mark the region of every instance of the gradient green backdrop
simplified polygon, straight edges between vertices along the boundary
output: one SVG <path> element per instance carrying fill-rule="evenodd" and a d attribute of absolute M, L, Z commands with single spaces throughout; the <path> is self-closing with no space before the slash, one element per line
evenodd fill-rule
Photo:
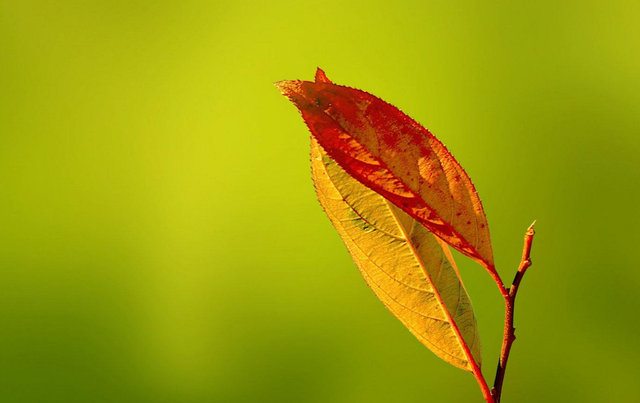
<path fill-rule="evenodd" d="M 522 233 L 534 219 L 538 220 L 532 267 L 522 285 L 516 315 L 517 336 L 506 380 L 503 402 L 639 402 L 639 303 L 640 65 L 640 6 L 638 2 L 566 1 L 527 2 L 371 1 L 200 1 L 0 1 L 0 401 L 10 403 L 45 402 L 275 402 L 279 403 L 334 402 L 481 402 L 481 396 L 472 376 L 441 361 L 419 343 L 383 307 L 366 286 L 316 200 L 310 178 L 307 130 L 295 109 L 271 84 L 281 79 L 310 78 L 320 65 L 333 81 L 365 89 L 402 108 L 445 142 L 476 183 L 489 219 L 499 271 L 510 280 L 520 257 Z M 461 258 L 460 264 L 478 316 L 484 348 L 485 374 L 492 380 L 500 343 L 503 307 L 495 285 L 478 265 Z"/>

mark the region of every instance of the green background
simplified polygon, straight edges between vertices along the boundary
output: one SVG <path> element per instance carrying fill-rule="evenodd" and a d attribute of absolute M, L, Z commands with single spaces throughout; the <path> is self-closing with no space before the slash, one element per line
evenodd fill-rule
<path fill-rule="evenodd" d="M 448 146 L 474 180 L 488 214 L 499 272 L 510 281 L 520 258 L 523 232 L 534 219 L 538 220 L 532 267 L 521 286 L 516 315 L 517 336 L 505 382 L 504 402 L 636 402 L 640 399 L 638 270 L 640 171 L 640 3 L 612 1 L 480 2 L 212 1 L 0 1 L 0 400 L 4 402 L 324 402 L 482 402 L 474 377 L 437 359 L 390 315 L 367 287 L 316 200 L 310 177 L 307 130 L 295 109 L 271 84 L 281 79 L 311 79 L 318 65 L 336 82 L 364 89 L 394 104 L 425 125 Z M 476 310 L 484 345 L 484 372 L 492 380 L 500 345 L 503 305 L 495 285 L 477 263 L 458 259 Z"/>

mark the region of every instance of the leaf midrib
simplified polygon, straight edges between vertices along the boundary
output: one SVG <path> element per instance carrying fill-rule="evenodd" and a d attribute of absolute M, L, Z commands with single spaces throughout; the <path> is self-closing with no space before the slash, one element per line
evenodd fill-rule
<path fill-rule="evenodd" d="M 448 307 L 444 301 L 439 291 L 425 267 L 419 254 L 410 240 L 409 234 L 405 230 L 396 214 L 391 207 L 390 202 L 386 199 L 384 199 L 385 202 L 394 219 L 405 237 L 409 246 L 426 278 L 429 282 L 439 303 L 443 308 L 444 313 L 454 332 L 463 352 L 469 363 L 472 363 L 472 369 L 478 368 L 478 364 L 472 354 L 464 339 L 460 330 Z M 444 263 L 444 250 L 443 253 L 443 259 L 441 265 Z"/>

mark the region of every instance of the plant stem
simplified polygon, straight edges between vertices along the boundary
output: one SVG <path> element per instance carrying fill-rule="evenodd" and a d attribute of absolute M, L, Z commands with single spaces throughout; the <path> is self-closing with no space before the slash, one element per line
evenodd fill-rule
<path fill-rule="evenodd" d="M 501 278 L 495 268 L 495 264 L 494 266 L 485 266 L 487 265 L 483 266 L 486 268 L 493 279 L 496 283 L 500 291 L 501 295 L 505 298 L 507 298 L 509 290 L 505 287 L 503 282 Z"/>
<path fill-rule="evenodd" d="M 493 397 L 492 392 L 489 388 L 483 375 L 479 368 L 474 368 L 473 374 L 477 381 L 481 389 L 484 398 L 487 403 L 496 403 Z"/>
<path fill-rule="evenodd" d="M 494 403 L 500 403 L 502 389 L 507 363 L 512 345 L 515 340 L 514 315 L 515 300 L 520 283 L 527 269 L 531 266 L 532 262 L 530 256 L 532 246 L 533 238 L 535 234 L 534 228 L 535 222 L 527 229 L 524 239 L 524 245 L 522 258 L 517 272 L 511 286 L 506 293 L 502 293 L 505 300 L 505 324 L 502 348 L 493 389 L 491 392 Z M 503 284 L 501 290 L 505 287 Z"/>

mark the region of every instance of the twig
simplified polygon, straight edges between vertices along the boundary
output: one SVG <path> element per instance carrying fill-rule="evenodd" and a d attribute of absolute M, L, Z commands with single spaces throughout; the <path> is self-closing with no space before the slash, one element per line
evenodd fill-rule
<path fill-rule="evenodd" d="M 500 403 L 502 389 L 507 363 L 512 345 L 515 340 L 514 315 L 515 300 L 520 283 L 526 271 L 532 264 L 530 254 L 535 233 L 534 229 L 535 221 L 526 232 L 524 239 L 524 245 L 522 258 L 517 272 L 511 286 L 506 294 L 502 293 L 505 299 L 505 324 L 503 341 L 500 358 L 492 391 L 492 395 L 494 403 Z"/>

